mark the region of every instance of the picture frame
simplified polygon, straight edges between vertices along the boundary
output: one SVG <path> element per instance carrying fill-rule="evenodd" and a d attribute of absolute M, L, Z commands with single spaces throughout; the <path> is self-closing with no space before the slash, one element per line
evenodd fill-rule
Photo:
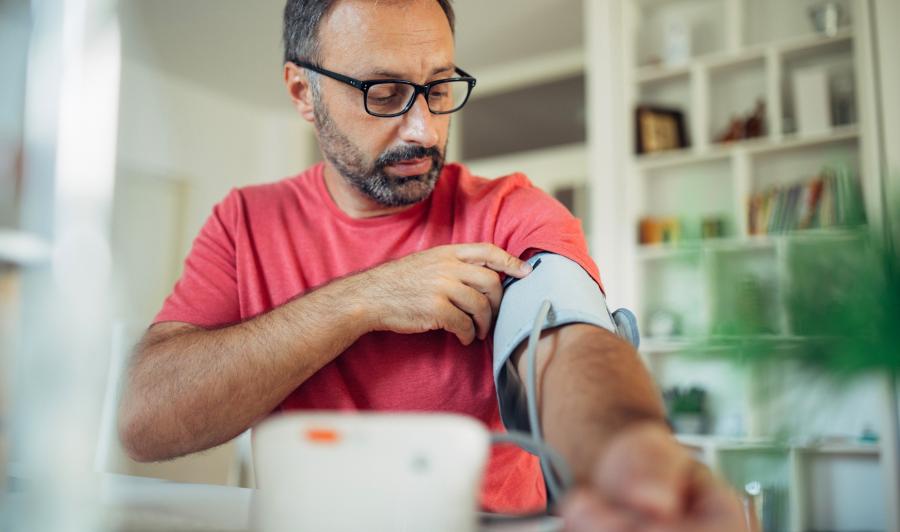
<path fill-rule="evenodd" d="M 686 132 L 684 112 L 677 109 L 642 105 L 637 108 L 635 115 L 636 147 L 637 154 L 645 154 L 677 149 L 686 148 L 689 144 Z"/>

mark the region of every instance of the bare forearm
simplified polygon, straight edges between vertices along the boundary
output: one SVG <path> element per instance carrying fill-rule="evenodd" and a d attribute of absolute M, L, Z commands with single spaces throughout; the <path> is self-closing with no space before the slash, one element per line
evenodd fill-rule
<path fill-rule="evenodd" d="M 656 421 L 663 424 L 665 415 L 660 396 L 634 349 L 612 333 L 588 326 L 569 328 L 553 347 L 553 353 L 548 357 L 541 381 L 540 408 L 544 435 L 548 443 L 558 450 L 569 462 L 577 481 L 585 483 L 598 456 L 612 437 L 625 426 L 641 421 Z"/>
<path fill-rule="evenodd" d="M 193 330 L 176 335 L 159 342 L 141 345 L 130 373 L 130 385 L 122 401 L 120 429 L 130 453 L 140 460 L 161 460 L 208 448 L 229 440 L 269 413 L 293 390 L 346 349 L 368 329 L 361 302 L 356 295 L 359 279 L 347 278 L 332 283 L 256 318 L 233 326 L 215 330 Z"/>

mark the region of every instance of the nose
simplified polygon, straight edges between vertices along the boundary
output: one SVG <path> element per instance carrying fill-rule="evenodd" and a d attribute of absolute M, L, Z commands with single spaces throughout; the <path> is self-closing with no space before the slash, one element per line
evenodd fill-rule
<path fill-rule="evenodd" d="M 418 144 L 426 148 L 432 147 L 438 144 L 439 140 L 439 134 L 436 116 L 429 111 L 425 95 L 421 94 L 416 96 L 412 106 L 406 114 L 402 115 L 402 123 L 400 129 L 400 135 L 401 139 L 408 143 Z"/>

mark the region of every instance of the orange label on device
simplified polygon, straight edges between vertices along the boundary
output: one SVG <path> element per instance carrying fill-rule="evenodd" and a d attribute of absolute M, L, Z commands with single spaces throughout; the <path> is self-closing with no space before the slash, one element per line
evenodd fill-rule
<path fill-rule="evenodd" d="M 306 439 L 312 442 L 319 443 L 337 443 L 340 439 L 338 432 L 332 429 L 318 428 L 313 429 L 308 429 L 306 432 Z"/>

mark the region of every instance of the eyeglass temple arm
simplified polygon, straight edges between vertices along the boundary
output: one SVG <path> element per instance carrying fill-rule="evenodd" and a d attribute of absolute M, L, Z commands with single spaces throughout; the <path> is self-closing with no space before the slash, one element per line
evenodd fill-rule
<path fill-rule="evenodd" d="M 472 76 L 468 73 L 462 69 L 457 66 L 458 67 L 455 67 L 456 72 L 457 72 L 464 77 L 472 78 Z"/>
<path fill-rule="evenodd" d="M 352 86 L 360 90 L 364 90 L 365 84 L 359 80 L 331 71 L 317 66 L 311 63 L 304 61 L 299 61 L 294 64 L 299 67 L 301 67 L 342 82 Z"/>

